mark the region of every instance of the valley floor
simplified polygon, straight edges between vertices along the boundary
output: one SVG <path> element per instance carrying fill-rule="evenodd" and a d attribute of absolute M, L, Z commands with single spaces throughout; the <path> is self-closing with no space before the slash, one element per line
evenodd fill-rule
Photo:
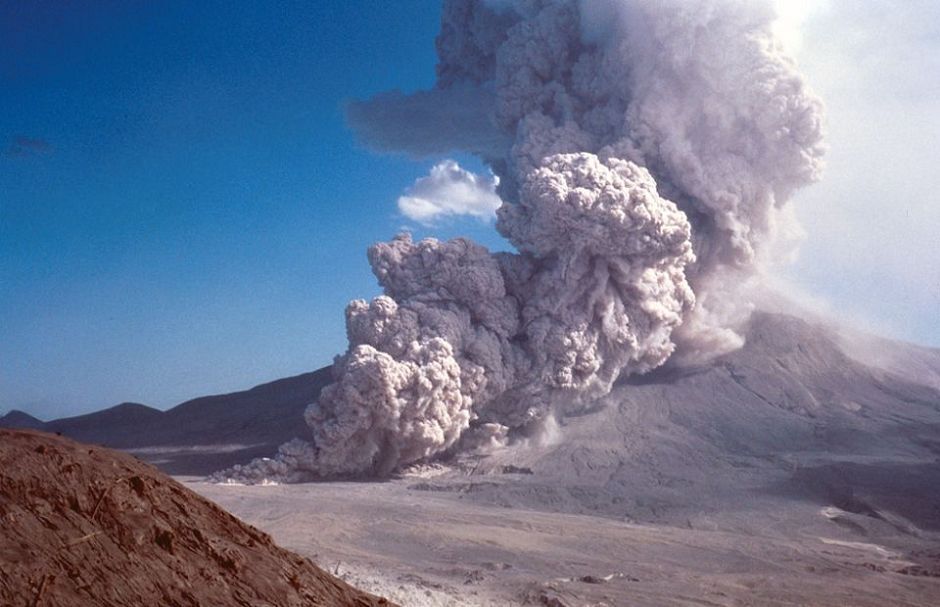
<path fill-rule="evenodd" d="M 414 477 L 379 483 L 330 483 L 261 486 L 219 485 L 192 478 L 179 479 L 245 521 L 271 534 L 279 544 L 306 556 L 363 589 L 382 594 L 406 606 L 457 605 L 593 605 L 626 606 L 731 605 L 931 606 L 940 604 L 940 544 L 934 534 L 899 530 L 896 534 L 866 528 L 871 517 L 782 498 L 762 497 L 759 502 L 738 504 L 733 511 L 684 521 L 637 523 L 608 517 L 540 511 L 475 502 L 462 492 L 428 492 Z"/>

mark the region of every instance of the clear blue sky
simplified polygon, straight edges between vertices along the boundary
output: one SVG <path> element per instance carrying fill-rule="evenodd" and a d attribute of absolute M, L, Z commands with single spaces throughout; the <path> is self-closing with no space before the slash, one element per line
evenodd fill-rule
<path fill-rule="evenodd" d="M 343 310 L 348 300 L 379 293 L 364 256 L 369 243 L 390 238 L 406 220 L 396 212 L 395 199 L 437 160 L 373 154 L 361 148 L 343 122 L 342 101 L 392 89 L 413 90 L 433 84 L 439 8 L 432 0 L 279 2 L 123 1 L 0 2 L 0 412 L 17 407 L 47 419 L 135 400 L 163 408 L 199 395 L 235 390 L 327 365 L 345 346 Z M 932 0 L 914 0 L 902 10 L 887 0 L 871 0 L 862 11 L 850 0 L 808 1 L 799 60 L 830 108 L 832 155 L 827 180 L 802 194 L 796 208 L 809 235 L 801 258 L 786 276 L 793 285 L 827 301 L 830 309 L 908 339 L 940 345 L 940 256 L 937 151 L 940 147 L 940 80 L 936 79 L 940 45 Z M 501 242 L 490 226 L 465 218 L 432 231 L 439 237 L 466 234 L 493 248 Z M 458 154 L 460 163 L 478 171 L 481 165 Z M 418 237 L 431 233 L 412 224 Z"/>

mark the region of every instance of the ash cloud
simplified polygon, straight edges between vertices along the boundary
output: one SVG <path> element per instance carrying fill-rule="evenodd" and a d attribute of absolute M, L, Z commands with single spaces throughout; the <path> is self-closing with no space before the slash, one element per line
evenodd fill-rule
<path fill-rule="evenodd" d="M 486 156 L 498 154 L 512 143 L 512 138 L 496 127 L 492 113 L 494 95 L 492 91 L 469 83 L 459 83 L 451 87 L 422 91 L 409 95 L 396 91 L 385 92 L 368 101 L 350 101 L 345 108 L 347 121 L 367 146 L 378 151 L 402 151 L 417 157 L 438 156 L 459 150 Z"/>
<path fill-rule="evenodd" d="M 350 349 L 335 361 L 334 382 L 305 413 L 313 441 L 287 444 L 278 458 L 227 472 L 248 479 L 274 476 L 288 480 L 342 475 L 379 474 L 442 454 L 529 437 L 550 425 L 552 414 L 606 394 L 619 376 L 654 370 L 672 357 L 703 358 L 741 345 L 730 323 L 747 312 L 730 289 L 752 277 L 784 223 L 781 209 L 793 191 L 817 178 L 822 159 L 821 107 L 772 35 L 773 12 L 769 4 L 740 0 L 624 0 L 468 2 L 445 1 L 438 51 L 437 83 L 433 89 L 412 95 L 388 94 L 350 105 L 350 122 L 372 146 L 424 155 L 460 149 L 478 154 L 499 179 L 498 230 L 518 252 L 494 254 L 467 240 L 413 242 L 406 235 L 370 248 L 369 261 L 386 294 L 370 302 L 353 301 L 346 310 Z"/>

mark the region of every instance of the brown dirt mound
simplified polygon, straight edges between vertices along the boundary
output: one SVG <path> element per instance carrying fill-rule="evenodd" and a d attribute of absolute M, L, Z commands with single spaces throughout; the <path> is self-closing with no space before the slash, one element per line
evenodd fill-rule
<path fill-rule="evenodd" d="M 306 559 L 275 546 L 269 536 L 248 525 L 153 468 L 128 455 L 35 431 L 0 430 L 0 605 L 33 607 L 87 605 L 127 606 L 154 605 L 181 606 L 362 606 L 391 605 L 388 601 L 363 593 L 322 571 Z"/>

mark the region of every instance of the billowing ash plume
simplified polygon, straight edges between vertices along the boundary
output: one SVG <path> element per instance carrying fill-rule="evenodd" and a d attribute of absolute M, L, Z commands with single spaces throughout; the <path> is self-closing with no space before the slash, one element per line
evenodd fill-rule
<path fill-rule="evenodd" d="M 460 149 L 478 154 L 500 179 L 497 228 L 519 252 L 495 255 L 467 240 L 413 242 L 406 235 L 371 247 L 368 259 L 386 294 L 370 302 L 354 300 L 347 309 L 348 350 L 334 365 L 335 381 L 305 413 L 313 441 L 286 444 L 278 457 L 227 473 L 249 478 L 272 476 L 287 479 L 350 474 L 379 474 L 450 451 L 532 434 L 553 410 L 606 394 L 620 375 L 646 372 L 663 364 L 677 350 L 714 352 L 734 346 L 736 337 L 726 325 L 727 284 L 748 276 L 775 235 L 779 209 L 794 190 L 816 178 L 822 153 L 819 105 L 771 35 L 772 9 L 754 0 L 452 0 L 444 3 L 436 87 L 413 95 L 389 93 L 348 107 L 350 122 L 376 148 L 428 154 Z"/>

